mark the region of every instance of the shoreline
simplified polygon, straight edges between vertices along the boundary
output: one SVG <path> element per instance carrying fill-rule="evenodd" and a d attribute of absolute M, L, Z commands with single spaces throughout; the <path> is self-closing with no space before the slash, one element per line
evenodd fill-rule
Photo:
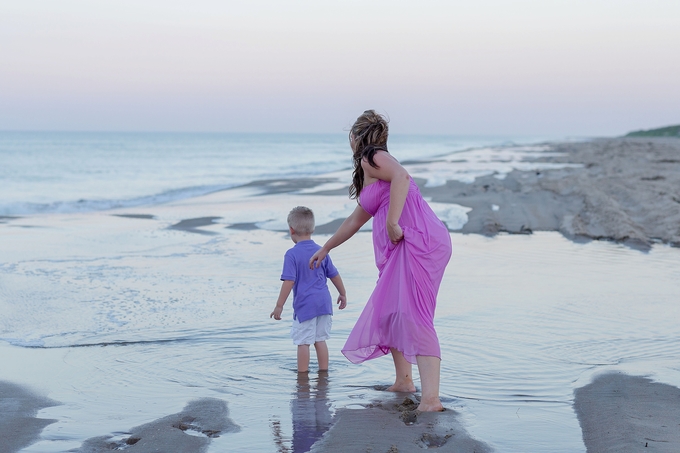
<path fill-rule="evenodd" d="M 680 431 L 678 423 L 680 419 L 680 389 L 669 385 L 654 382 L 649 378 L 616 373 L 608 373 L 595 377 L 592 383 L 575 390 L 574 408 L 583 432 L 583 439 L 588 451 L 602 453 L 627 451 L 676 452 L 680 450 Z"/>
<path fill-rule="evenodd" d="M 580 142 L 552 142 L 540 144 L 549 150 L 521 160 L 525 164 L 565 165 L 558 169 L 516 170 L 505 173 L 490 172 L 469 182 L 448 179 L 442 184 L 430 188 L 422 177 L 413 176 L 422 193 L 430 202 L 467 207 L 467 221 L 461 228 L 449 227 L 450 232 L 482 235 L 492 237 L 498 234 L 530 234 L 535 231 L 555 231 L 575 242 L 601 240 L 621 243 L 642 251 L 649 251 L 653 244 L 665 244 L 675 248 L 680 246 L 680 138 L 624 137 L 620 138 L 603 138 Z M 276 179 L 258 180 L 188 200 L 181 200 L 165 204 L 108 210 L 113 216 L 153 220 L 159 220 L 155 213 L 168 207 L 208 202 L 216 205 L 237 194 L 254 201 L 263 196 L 327 196 L 348 198 L 347 175 L 330 174 L 294 179 Z M 258 221 L 242 220 L 231 222 L 222 219 L 220 210 L 198 217 L 182 217 L 167 225 L 168 229 L 200 234 L 214 234 L 210 227 L 217 224 L 233 229 L 254 230 L 261 228 Z M 451 161 L 444 158 L 419 161 L 404 160 L 405 168 L 434 164 L 443 166 L 467 162 L 466 153 L 476 151 L 472 149 L 453 153 L 461 158 Z M 317 226 L 316 234 L 332 234 L 345 218 L 334 217 Z M 0 216 L 0 224 L 16 226 L 43 215 Z"/>
<path fill-rule="evenodd" d="M 653 381 L 647 377 L 630 375 L 618 372 L 607 372 L 595 376 L 590 383 L 574 390 L 573 408 L 579 421 L 586 451 L 608 452 L 631 451 L 643 448 L 647 451 L 669 453 L 680 449 L 680 432 L 676 421 L 680 419 L 680 388 Z M 361 408 L 339 408 L 326 430 L 314 435 L 310 453 L 320 453 L 382 451 L 392 453 L 413 453 L 432 448 L 442 452 L 466 452 L 489 453 L 496 450 L 482 440 L 470 436 L 459 419 L 459 413 L 452 409 L 437 413 L 417 413 L 417 398 L 411 394 L 391 393 L 382 400 L 376 400 Z M 213 439 L 241 431 L 238 422 L 230 418 L 226 400 L 214 398 L 200 398 L 189 402 L 182 411 L 132 428 L 115 436 L 109 434 L 85 440 L 80 447 L 69 451 L 89 453 L 119 449 L 140 453 L 175 450 L 205 452 Z M 0 451 L 4 453 L 17 452 L 39 440 L 44 427 L 58 420 L 37 418 L 38 410 L 60 404 L 35 394 L 21 386 L 7 381 L 0 381 L 0 437 L 3 441 Z M 319 395 L 315 404 L 328 404 Z M 299 410 L 308 410 L 310 405 L 302 405 Z M 302 413 L 302 420 L 309 418 Z"/>
<path fill-rule="evenodd" d="M 552 152 L 562 154 L 539 157 L 536 162 L 581 164 L 581 168 L 568 168 L 534 171 L 512 171 L 503 179 L 487 176 L 479 178 L 470 184 L 450 180 L 443 186 L 430 188 L 421 187 L 423 194 L 438 202 L 455 203 L 473 208 L 468 214 L 469 221 L 459 232 L 480 234 L 491 236 L 503 232 L 514 234 L 529 234 L 533 231 L 558 231 L 571 240 L 609 240 L 647 251 L 655 243 L 663 243 L 680 248 L 680 140 L 645 138 L 594 139 L 588 142 L 550 144 Z"/>
<path fill-rule="evenodd" d="M 30 391 L 21 385 L 5 381 L 0 381 L 0 437 L 1 441 L 0 452 L 14 452 L 30 445 L 39 440 L 41 433 L 45 427 L 57 421 L 53 419 L 45 419 L 37 417 L 38 411 L 45 408 L 59 405 L 59 403 Z"/>
<path fill-rule="evenodd" d="M 80 448 L 71 451 L 79 453 L 97 453 L 114 450 L 124 450 L 130 453 L 145 453 L 181 451 L 204 453 L 208 448 L 212 439 L 230 433 L 239 432 L 241 428 L 229 418 L 227 402 L 221 399 L 211 398 L 201 398 L 188 403 L 182 411 L 133 428 L 121 436 L 105 435 L 91 438 L 84 441 Z"/>
<path fill-rule="evenodd" d="M 573 241 L 605 240 L 620 243 L 646 252 L 657 242 L 680 248 L 680 140 L 673 138 L 627 138 L 605 138 L 582 142 L 564 142 L 544 143 L 551 149 L 547 154 L 524 162 L 569 165 L 559 169 L 513 170 L 502 177 L 497 174 L 478 177 L 471 183 L 448 179 L 444 185 L 428 187 L 425 179 L 414 177 L 423 195 L 432 202 L 458 205 L 470 208 L 467 223 L 460 229 L 449 229 L 453 232 L 494 236 L 500 233 L 530 234 L 534 231 L 556 231 Z M 260 191 L 259 195 L 298 194 L 304 189 L 306 195 L 339 196 L 348 195 L 348 186 L 330 190 L 313 188 L 339 181 L 323 177 L 294 180 L 278 179 L 254 181 L 238 188 L 254 188 Z M 342 218 L 323 225 L 317 233 L 332 234 Z M 445 162 L 432 159 L 424 161 L 404 161 L 405 166 Z M 256 229 L 257 225 L 249 224 L 247 229 Z M 464 158 L 465 152 L 455 153 Z"/>
<path fill-rule="evenodd" d="M 533 171 L 513 170 L 503 180 L 492 175 L 478 178 L 471 184 L 453 181 L 437 187 L 426 187 L 424 180 L 417 180 L 424 195 L 434 202 L 459 204 L 471 207 L 468 224 L 453 232 L 491 236 L 501 233 L 530 234 L 535 231 L 556 231 L 575 241 L 608 239 L 645 251 L 659 242 L 680 248 L 680 178 L 680 139 L 632 139 L 599 139 L 591 142 L 551 144 L 552 150 L 563 154 L 537 157 L 542 162 L 579 164 L 583 167 Z M 632 447 L 645 447 L 645 451 L 680 451 L 680 438 L 658 436 L 679 415 L 675 410 L 680 397 L 678 388 L 633 375 L 604 374 L 594 376 L 592 382 L 573 391 L 572 407 L 577 416 L 588 451 L 621 451 L 622 437 Z M 352 404 L 336 409 L 334 423 L 314 445 L 312 451 L 375 451 L 405 452 L 437 447 L 439 451 L 492 451 L 492 436 L 476 439 L 467 432 L 452 400 L 445 402 L 446 412 L 416 415 L 415 420 L 405 419 L 412 415 L 404 396 L 385 393 L 356 409 Z M 84 215 L 87 229 L 104 228 L 115 221 L 114 237 L 141 229 L 125 247 L 147 255 L 151 234 L 173 239 L 155 246 L 175 245 L 178 240 L 204 245 L 200 236 L 218 237 L 228 229 L 249 231 L 268 228 L 249 212 L 241 218 L 230 218 L 224 207 L 237 192 L 226 191 L 172 204 Z M 234 407 L 234 398 L 220 395 L 215 399 L 187 397 L 188 405 L 154 413 L 148 421 L 126 424 L 123 430 L 85 439 L 77 451 L 98 451 L 111 447 L 142 452 L 189 442 L 196 451 L 206 450 L 214 434 L 238 433 L 239 424 L 247 428 L 248 421 L 240 417 L 231 421 L 227 407 Z M 31 392 L 26 374 L 23 380 L 0 381 L 0 438 L 29 443 L 18 446 L 0 446 L 0 452 L 17 451 L 40 439 L 42 430 L 57 417 L 51 410 L 48 418 L 39 418 L 40 409 L 60 404 Z M 280 183 L 276 180 L 249 183 L 250 193 L 245 200 L 264 219 L 260 206 L 272 205 L 272 211 L 282 210 L 281 201 L 294 203 L 305 196 L 329 205 L 347 194 L 347 188 L 325 189 L 338 180 L 322 176 Z M 318 383 L 313 391 L 297 390 L 298 406 L 303 409 L 315 402 L 320 408 L 319 420 L 326 423 L 331 401 Z M 14 232 L 26 232 L 29 227 L 49 227 L 58 232 L 47 238 L 61 238 L 75 230 L 59 230 L 44 219 L 24 217 L 0 217 L 0 224 L 10 224 Z M 340 210 L 333 207 L 326 209 L 334 214 L 318 224 L 316 234 L 332 234 L 342 222 Z M 29 242 L 16 242 L 13 252 L 23 260 L 28 249 Z M 93 234 L 79 251 L 92 249 L 92 237 L 100 247 L 99 233 Z M 97 259 L 122 252 L 97 251 L 94 255 Z M 156 265 L 168 260 L 165 253 L 148 262 Z M 260 258 L 269 262 L 272 251 L 269 247 Z M 195 289 L 202 283 L 191 275 L 191 285 Z M 563 312 L 556 319 L 564 326 Z M 125 251 L 121 256 L 130 257 L 134 252 Z M 245 246 L 234 251 L 253 251 Z M 55 248 L 57 259 L 64 252 Z M 149 276 L 147 281 L 156 282 L 156 276 Z M 185 249 L 171 249 L 175 255 Z M 642 254 L 627 250 L 629 256 Z M 514 257 L 506 261 L 517 265 Z M 204 261 L 186 261 L 198 265 Z"/>
<path fill-rule="evenodd" d="M 425 449 L 435 449 L 442 452 L 464 452 L 489 453 L 494 450 L 485 443 L 470 436 L 458 418 L 458 414 L 455 410 L 447 409 L 443 412 L 431 412 L 421 413 L 415 410 L 418 404 L 415 396 L 396 392 L 384 401 L 376 401 L 361 409 L 343 408 L 336 411 L 334 423 L 321 439 L 312 446 L 310 453 L 363 453 L 369 451 L 395 453 L 417 453 Z"/>

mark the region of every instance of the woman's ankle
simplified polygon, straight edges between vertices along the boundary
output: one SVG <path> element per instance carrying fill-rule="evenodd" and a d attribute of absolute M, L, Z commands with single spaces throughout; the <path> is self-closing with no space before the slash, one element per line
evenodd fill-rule
<path fill-rule="evenodd" d="M 421 397 L 419 405 L 417 409 L 422 412 L 434 412 L 443 411 L 444 409 L 439 397 L 437 396 L 430 396 L 426 397 Z"/>

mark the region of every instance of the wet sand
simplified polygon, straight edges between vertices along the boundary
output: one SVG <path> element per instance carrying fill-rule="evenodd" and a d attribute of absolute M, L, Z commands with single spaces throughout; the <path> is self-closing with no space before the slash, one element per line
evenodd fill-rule
<path fill-rule="evenodd" d="M 227 403 L 223 400 L 211 398 L 204 398 L 191 402 L 180 412 L 134 428 L 117 436 L 106 435 L 86 440 L 79 449 L 69 451 L 81 453 L 97 453 L 115 450 L 124 450 L 131 453 L 173 452 L 194 452 L 198 453 L 206 451 L 212 439 L 230 433 L 238 432 L 241 428 L 228 417 Z M 44 427 L 57 421 L 36 417 L 40 409 L 60 404 L 47 398 L 39 396 L 16 384 L 0 381 L 0 453 L 11 453 L 19 451 L 38 440 Z"/>
<path fill-rule="evenodd" d="M 227 405 L 223 400 L 212 398 L 205 398 L 188 403 L 181 412 L 160 419 L 131 429 L 131 431 L 115 437 L 109 435 L 97 437 L 86 440 L 80 448 L 72 451 L 79 453 L 97 453 L 115 450 L 124 450 L 130 453 L 179 452 L 205 452 L 209 446 L 211 439 L 240 430 L 239 426 L 229 419 Z"/>
<path fill-rule="evenodd" d="M 364 408 L 358 409 L 345 408 L 336 411 L 334 424 L 321 440 L 316 443 L 310 451 L 314 453 L 357 453 L 374 452 L 397 453 L 416 453 L 426 449 L 434 449 L 441 452 L 482 453 L 493 451 L 486 444 L 471 437 L 457 418 L 457 413 L 450 409 L 437 413 L 420 413 L 414 410 L 418 404 L 414 396 L 396 396 L 381 402 L 376 402 Z"/>
<path fill-rule="evenodd" d="M 647 378 L 615 373 L 600 375 L 591 383 L 575 391 L 574 407 L 583 431 L 583 439 L 588 451 L 597 453 L 642 451 L 647 452 L 680 452 L 680 388 L 653 382 Z"/>
<path fill-rule="evenodd" d="M 186 232 L 208 235 L 214 235 L 217 233 L 210 231 L 203 230 L 199 228 L 216 224 L 215 221 L 221 217 L 202 217 L 200 218 L 184 219 L 179 222 L 168 227 L 170 229 L 180 230 Z"/>
<path fill-rule="evenodd" d="M 596 377 L 590 384 L 575 390 L 574 408 L 583 432 L 583 440 L 588 453 L 628 452 L 637 451 L 671 453 L 680 452 L 680 389 L 669 385 L 654 382 L 646 377 L 632 376 L 621 373 L 607 373 Z M 493 451 L 487 444 L 470 436 L 458 420 L 456 412 L 451 409 L 441 413 L 417 413 L 412 410 L 416 407 L 415 397 L 396 397 L 392 399 L 379 402 L 362 409 L 341 409 L 337 411 L 334 424 L 321 440 L 313 446 L 311 453 L 331 452 L 362 452 L 415 453 L 427 448 L 443 452 L 471 452 L 481 453 Z"/>
<path fill-rule="evenodd" d="M 47 398 L 39 396 L 20 386 L 9 382 L 0 381 L 0 453 L 8 453 L 17 451 L 31 444 L 37 440 L 44 427 L 56 421 L 36 417 L 38 410 L 59 404 Z"/>
<path fill-rule="evenodd" d="M 450 180 L 444 186 L 428 188 L 422 187 L 423 194 L 436 202 L 455 203 L 473 208 L 468 214 L 469 222 L 459 231 L 492 236 L 501 232 L 516 234 L 529 234 L 533 231 L 557 231 L 574 240 L 610 240 L 646 250 L 654 243 L 666 243 L 680 248 L 680 140 L 659 138 L 619 138 L 594 140 L 588 142 L 551 144 L 551 151 L 561 155 L 540 157 L 537 162 L 582 164 L 581 168 L 535 171 L 513 171 L 502 180 L 492 176 L 478 178 L 470 184 Z"/>
<path fill-rule="evenodd" d="M 499 233 L 530 234 L 534 231 L 558 231 L 571 240 L 607 240 L 621 243 L 646 251 L 655 243 L 663 243 L 680 248 L 680 140 L 673 138 L 609 138 L 582 142 L 545 144 L 551 149 L 546 155 L 536 158 L 534 162 L 561 164 L 578 164 L 566 168 L 535 171 L 514 170 L 502 178 L 492 175 L 476 178 L 472 183 L 450 180 L 441 186 L 427 187 L 424 180 L 415 178 L 424 196 L 435 202 L 456 204 L 472 208 L 468 213 L 468 221 L 462 228 L 451 231 L 492 236 Z M 251 182 L 247 187 L 258 189 L 261 194 L 292 193 L 337 181 L 329 178 L 310 178 L 295 180 L 268 180 Z M 344 195 L 348 193 L 347 188 L 314 191 L 314 195 Z M 334 222 L 318 227 L 317 233 L 332 234 L 341 221 Z M 406 167 L 417 162 L 404 162 Z"/>

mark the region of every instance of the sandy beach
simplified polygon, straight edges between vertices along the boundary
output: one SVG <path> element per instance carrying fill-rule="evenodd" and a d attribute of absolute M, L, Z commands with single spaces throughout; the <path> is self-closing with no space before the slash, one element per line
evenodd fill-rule
<path fill-rule="evenodd" d="M 448 180 L 445 184 L 429 187 L 425 179 L 415 177 L 424 195 L 434 202 L 459 204 L 470 208 L 467 222 L 461 229 L 450 227 L 451 231 L 492 236 L 499 233 L 528 234 L 534 231 L 558 231 L 571 240 L 607 240 L 621 243 L 647 251 L 653 243 L 661 243 L 680 248 L 680 140 L 673 138 L 642 138 L 626 137 L 601 139 L 579 142 L 550 143 L 545 145 L 547 152 L 527 161 L 539 164 L 551 164 L 561 168 L 523 171 L 514 170 L 502 175 L 496 173 L 476 178 L 471 182 Z M 245 186 L 258 188 L 266 194 L 291 193 L 333 182 L 331 178 L 317 178 L 310 180 L 280 180 L 258 181 Z M 347 187 L 331 190 L 313 190 L 314 194 L 347 195 Z M 321 226 L 321 233 L 333 233 L 341 221 L 337 220 L 331 224 Z M 434 164 L 447 161 L 404 161 L 406 167 L 426 164 Z"/>
<path fill-rule="evenodd" d="M 548 151 L 530 161 L 541 164 L 570 164 L 556 169 L 513 170 L 502 176 L 492 173 L 467 182 L 449 180 L 443 185 L 428 185 L 425 178 L 416 178 L 424 195 L 434 203 L 455 204 L 468 208 L 468 220 L 462 228 L 450 228 L 451 232 L 486 236 L 525 235 L 546 231 L 557 232 L 579 244 L 598 239 L 622 244 L 643 255 L 657 244 L 680 248 L 680 139 L 619 138 L 547 144 Z M 322 376 L 297 383 L 291 401 L 292 427 L 305 425 L 305 417 L 315 412 L 305 436 L 312 452 L 404 453 L 431 449 L 444 452 L 494 452 L 492 439 L 479 438 L 468 430 L 469 418 L 458 411 L 456 396 L 444 400 L 445 412 L 421 414 L 414 411 L 418 395 L 395 395 L 370 386 L 365 392 L 372 402 L 359 401 L 331 411 L 328 391 L 336 384 Z M 146 241 L 168 241 L 181 235 L 183 246 L 201 251 L 227 231 L 248 234 L 263 230 L 261 221 L 249 220 L 247 212 L 230 218 L 227 202 L 235 200 L 234 193 L 248 193 L 252 197 L 242 202 L 255 212 L 263 205 L 297 204 L 326 198 L 336 204 L 347 192 L 345 187 L 327 188 L 328 184 L 337 184 L 338 179 L 326 176 L 292 181 L 261 181 L 201 198 L 147 210 L 143 208 L 82 217 L 81 224 L 106 233 L 112 224 L 123 225 L 116 235 L 141 233 L 138 243 L 125 245 L 144 251 L 133 256 L 134 278 L 144 279 L 147 258 L 154 250 Z M 680 451 L 680 389 L 648 379 L 648 374 L 607 373 L 577 384 L 570 398 L 581 428 L 583 442 L 588 452 L 629 451 Z M 197 392 L 181 410 L 161 406 L 167 412 L 149 422 L 126 425 L 120 430 L 91 437 L 68 451 L 93 453 L 122 449 L 131 453 L 220 451 L 247 421 L 239 420 L 232 410 L 232 401 L 242 394 L 243 378 L 234 378 L 233 388 L 219 390 L 225 397 L 213 398 Z M 0 380 L 0 453 L 18 452 L 40 439 L 41 430 L 55 421 L 38 412 L 45 408 L 58 412 L 59 402 L 43 397 L 13 381 Z M 247 256 L 254 264 L 277 261 L 288 243 L 282 241 L 275 251 L 246 248 L 270 239 L 252 236 L 226 249 L 211 249 L 206 255 Z M 162 270 L 170 274 L 168 287 L 152 291 L 179 292 L 182 284 L 196 278 L 211 286 L 215 265 L 192 260 L 186 268 Z M 59 234 L 75 221 L 64 216 L 56 228 L 46 220 L 7 216 L 0 219 L 2 226 L 20 225 L 22 235 L 31 228 L 46 228 Z M 231 290 L 246 300 L 271 297 L 252 280 L 223 288 L 209 287 L 221 297 Z M 102 362 L 125 361 L 114 348 L 122 343 L 114 331 L 77 352 L 88 358 L 93 346 L 113 355 Z M 332 234 L 342 221 L 334 206 L 317 226 L 317 235 Z M 278 431 L 278 419 L 269 417 L 278 452 L 307 451 L 290 447 L 292 441 Z M 174 244 L 157 259 L 170 260 L 185 253 Z M 455 320 L 462 315 L 444 307 L 437 313 Z M 178 301 L 184 311 L 201 310 L 201 305 Z M 282 341 L 278 336 L 266 337 L 266 327 L 256 332 L 267 341 Z M 214 373 L 209 379 L 218 382 L 216 365 L 199 364 Z M 349 248 L 337 260 L 358 255 L 358 248 Z M 406 162 L 407 169 L 441 161 Z M 88 239 L 99 248 L 113 247 L 104 240 Z M 597 359 L 584 360 L 584 368 L 589 370 L 599 364 Z M 341 324 L 336 334 L 338 343 L 348 327 Z M 512 419 L 522 413 L 514 407 L 508 409 Z M 365 285 L 370 290 L 374 276 L 368 274 Z M 124 342 L 127 347 L 145 343 L 137 340 Z M 464 360 L 446 366 L 465 368 Z M 180 209 L 181 220 L 167 215 Z M 370 251 L 366 246 L 362 251 L 362 264 Z M 456 288 L 456 298 L 466 296 L 464 290 Z M 206 309 L 205 318 L 221 315 Z M 214 331 L 231 340 L 231 332 Z M 75 242 L 76 233 L 62 233 Z M 20 244 L 7 253 L 21 253 Z M 0 287 L 0 294 L 11 294 L 11 290 Z M 444 284 L 446 296 L 454 291 Z M 560 339 L 552 346 L 559 352 Z M 284 230 L 273 226 L 266 232 Z M 635 322 L 623 316 L 627 325 Z M 240 366 L 249 366 L 244 358 Z M 160 225 L 151 231 L 149 225 Z"/>
<path fill-rule="evenodd" d="M 440 413 L 420 413 L 414 410 L 417 406 L 415 396 L 398 395 L 360 409 L 341 409 L 336 414 L 336 421 L 324 437 L 316 443 L 310 451 L 314 453 L 331 452 L 360 452 L 415 453 L 427 448 L 445 452 L 467 452 L 486 453 L 493 450 L 479 440 L 472 438 L 458 419 L 456 412 L 450 409 Z"/>
<path fill-rule="evenodd" d="M 18 385 L 8 382 L 0 381 L 0 452 L 5 453 L 18 451 L 34 442 L 39 436 L 44 427 L 55 421 L 36 417 L 40 409 L 59 404 Z"/>
<path fill-rule="evenodd" d="M 140 453 L 163 452 L 205 452 L 210 444 L 210 439 L 229 433 L 238 432 L 240 428 L 229 419 L 227 406 L 224 400 L 205 398 L 190 403 L 180 412 L 134 428 L 121 437 L 116 439 L 111 436 L 103 436 L 89 439 L 76 451 L 80 453 L 96 453 L 113 450 L 123 450 Z"/>
<path fill-rule="evenodd" d="M 423 187 L 423 193 L 434 201 L 456 203 L 473 208 L 468 214 L 469 220 L 461 232 L 492 235 L 502 232 L 525 234 L 535 231 L 557 231 L 574 240 L 610 240 L 647 250 L 654 243 L 666 243 L 680 248 L 680 140 L 659 138 L 622 138 L 618 139 L 600 139 L 578 143 L 558 143 L 550 146 L 550 152 L 558 155 L 539 158 L 540 162 L 579 164 L 579 167 L 536 171 L 513 171 L 501 180 L 491 176 L 477 178 L 472 185 L 450 180 L 444 186 L 432 188 Z"/>
<path fill-rule="evenodd" d="M 583 436 L 588 452 L 625 452 L 630 451 L 677 452 L 680 445 L 680 388 L 654 382 L 648 378 L 614 373 L 608 373 L 597 377 L 592 383 L 576 390 L 574 406 L 583 430 Z"/>

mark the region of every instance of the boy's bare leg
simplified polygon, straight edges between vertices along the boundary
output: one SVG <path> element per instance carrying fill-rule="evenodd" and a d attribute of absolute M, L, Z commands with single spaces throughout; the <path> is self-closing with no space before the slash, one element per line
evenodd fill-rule
<path fill-rule="evenodd" d="M 298 345 L 297 354 L 297 365 L 298 373 L 303 373 L 308 372 L 310 357 L 310 345 Z"/>
<path fill-rule="evenodd" d="M 412 377 L 412 365 L 404 358 L 403 353 L 391 347 L 391 352 L 395 367 L 396 376 L 394 384 L 387 389 L 387 391 L 400 392 L 415 392 L 416 390 Z"/>
<path fill-rule="evenodd" d="M 442 411 L 444 410 L 439 397 L 440 371 L 440 358 L 433 356 L 416 356 L 422 387 L 422 394 L 420 403 L 417 410 L 424 412 L 437 411 Z"/>
<path fill-rule="evenodd" d="M 319 371 L 327 371 L 329 366 L 329 354 L 327 345 L 325 341 L 319 341 L 314 344 L 316 352 L 318 363 Z"/>

